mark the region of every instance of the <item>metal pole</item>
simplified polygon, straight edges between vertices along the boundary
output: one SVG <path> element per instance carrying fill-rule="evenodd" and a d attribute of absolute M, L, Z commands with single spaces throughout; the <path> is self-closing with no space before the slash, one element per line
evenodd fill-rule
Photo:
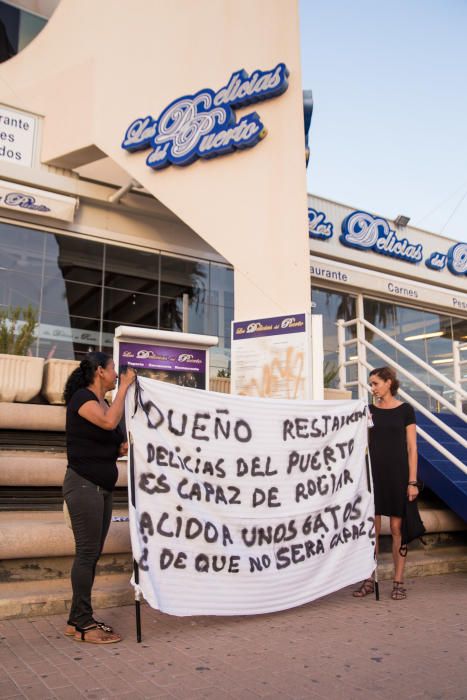
<path fill-rule="evenodd" d="M 339 389 L 342 390 L 346 389 L 346 369 L 345 362 L 346 358 L 345 341 L 345 328 L 343 319 L 338 319 L 337 324 L 338 355 L 339 386 Z"/>
<path fill-rule="evenodd" d="M 141 643 L 142 639 L 141 626 L 141 606 L 139 597 L 139 593 L 135 593 L 135 609 L 136 631 L 136 635 L 137 643 Z M 138 564 L 134 558 L 133 560 L 133 564 L 134 578 L 135 584 L 139 585 L 139 568 Z"/>
<path fill-rule="evenodd" d="M 130 502 L 131 506 L 136 509 L 135 490 L 134 461 L 134 457 L 133 438 L 131 433 L 129 433 L 129 476 Z M 140 594 L 135 591 L 135 609 L 136 635 L 137 643 L 141 643 L 142 639 L 141 628 L 141 615 Z M 134 581 L 137 587 L 139 585 L 139 567 L 138 563 L 133 557 L 133 565 Z"/>
<path fill-rule="evenodd" d="M 367 359 L 366 354 L 364 316 L 364 311 L 363 296 L 359 294 L 356 301 L 357 319 L 357 347 L 358 365 L 357 369 L 358 377 L 358 398 L 368 401 L 366 385 L 366 363 Z"/>
<path fill-rule="evenodd" d="M 459 347 L 460 345 L 459 341 L 453 341 L 453 375 L 454 383 L 460 387 L 458 388 L 462 388 L 461 366 L 460 349 Z M 455 392 L 455 405 L 458 411 L 462 411 L 462 401 L 460 392 Z"/>

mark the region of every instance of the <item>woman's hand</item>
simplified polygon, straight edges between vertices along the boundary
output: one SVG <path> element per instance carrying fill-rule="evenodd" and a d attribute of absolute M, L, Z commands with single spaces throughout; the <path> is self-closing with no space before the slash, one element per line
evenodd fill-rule
<path fill-rule="evenodd" d="M 419 490 L 417 486 L 415 485 L 408 485 L 407 490 L 407 496 L 409 501 L 413 501 L 417 498 L 419 494 Z"/>
<path fill-rule="evenodd" d="M 128 442 L 122 442 L 119 447 L 118 456 L 121 457 L 127 456 L 128 452 Z"/>
<path fill-rule="evenodd" d="M 120 374 L 119 382 L 119 386 L 121 386 L 126 389 L 135 381 L 136 377 L 136 372 L 132 367 L 127 367 L 125 371 Z"/>

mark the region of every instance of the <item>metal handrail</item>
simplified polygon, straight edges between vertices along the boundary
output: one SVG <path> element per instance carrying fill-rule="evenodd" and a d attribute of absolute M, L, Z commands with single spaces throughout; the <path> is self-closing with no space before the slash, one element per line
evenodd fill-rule
<path fill-rule="evenodd" d="M 430 436 L 424 429 L 417 425 L 416 427 L 417 433 L 421 435 L 422 437 L 456 466 L 467 474 L 467 466 L 435 439 Z M 415 399 L 409 395 L 404 391 L 400 389 L 398 393 L 404 398 L 409 400 L 417 409 L 431 420 L 439 427 L 446 430 L 448 434 L 452 433 L 451 429 L 445 424 L 432 414 Z M 364 363 L 370 372 L 373 368 L 369 363 Z M 459 440 L 460 436 L 455 432 L 453 436 L 455 440 Z M 371 391 L 369 386 L 365 383 L 364 387 L 369 392 Z M 461 444 L 467 442 L 461 438 Z"/>
<path fill-rule="evenodd" d="M 393 366 L 401 373 L 408 377 L 412 382 L 453 413 L 464 421 L 464 415 L 446 399 L 441 395 L 430 387 L 425 384 L 411 373 L 383 352 L 365 340 L 363 344 L 387 363 Z"/>
<path fill-rule="evenodd" d="M 462 380 L 456 385 L 405 348 L 363 318 L 358 318 L 348 321 L 337 321 L 339 365 L 339 379 L 340 389 L 357 385 L 359 392 L 359 398 L 364 398 L 364 394 L 371 391 L 369 386 L 363 378 L 363 372 L 374 369 L 371 364 L 367 362 L 366 355 L 367 349 L 376 354 L 402 374 L 407 377 L 416 385 L 458 417 L 465 421 L 465 416 L 461 410 L 461 396 L 467 397 L 467 393 L 461 387 Z M 365 339 L 364 327 L 368 328 L 403 354 L 410 358 L 429 373 L 455 392 L 456 402 L 455 406 L 437 392 L 425 384 L 402 366 Z M 400 388 L 399 392 L 402 397 L 409 400 L 415 407 L 456 442 L 467 448 L 467 441 L 456 432 L 434 415 L 414 398 Z M 417 425 L 417 432 L 446 458 L 463 472 L 467 474 L 467 466 L 423 429 Z M 357 380 L 348 383 L 346 379 L 346 368 L 353 365 L 357 366 Z M 353 360 L 346 360 L 346 348 L 355 343 L 357 347 L 357 357 Z M 356 337 L 346 340 L 345 335 L 345 329 L 355 324 L 357 328 Z M 467 363 L 463 360 L 459 364 Z M 455 379 L 458 379 L 455 372 Z"/>
<path fill-rule="evenodd" d="M 357 344 L 357 349 L 363 343 L 378 355 L 378 352 L 374 345 L 368 343 L 360 330 L 362 326 L 367 328 L 380 337 L 386 342 L 413 361 L 439 381 L 454 391 L 455 395 L 467 400 L 467 392 L 459 386 L 440 373 L 403 346 L 395 341 L 389 336 L 369 322 L 362 318 L 357 318 L 349 321 L 338 320 L 338 334 L 339 350 L 341 350 L 341 345 L 348 346 L 348 345 Z M 357 325 L 357 337 L 346 341 L 344 329 L 353 325 Z M 448 401 L 446 407 L 456 413 L 460 418 L 464 419 L 464 415 L 456 405 L 455 409 Z M 344 353 L 339 352 L 339 361 L 346 362 Z M 393 360 L 389 358 L 389 363 L 394 364 Z M 428 388 L 423 384 L 423 389 Z"/>
<path fill-rule="evenodd" d="M 378 328 L 369 322 L 363 319 L 358 322 L 362 323 L 368 328 L 381 337 L 387 342 L 400 351 L 433 376 L 467 399 L 467 392 L 460 388 L 453 382 L 442 374 L 432 368 L 429 364 L 422 360 L 409 350 L 402 345 L 398 343 L 378 329 Z"/>

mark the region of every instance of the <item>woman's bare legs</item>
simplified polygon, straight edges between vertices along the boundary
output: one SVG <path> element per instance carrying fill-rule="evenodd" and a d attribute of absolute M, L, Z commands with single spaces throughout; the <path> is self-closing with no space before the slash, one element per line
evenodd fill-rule
<path fill-rule="evenodd" d="M 401 528 L 402 518 L 400 517 L 390 516 L 390 527 L 392 538 L 392 553 L 394 565 L 394 580 L 397 581 L 402 582 L 404 576 L 405 558 L 400 555 L 399 551 L 401 544 Z"/>
<path fill-rule="evenodd" d="M 406 557 L 402 557 L 399 552 L 401 544 L 401 527 L 402 517 L 390 516 L 390 526 L 392 538 L 392 553 L 394 565 L 394 584 L 391 596 L 394 600 L 401 600 L 406 598 L 406 592 L 402 585 L 404 578 L 404 572 Z"/>

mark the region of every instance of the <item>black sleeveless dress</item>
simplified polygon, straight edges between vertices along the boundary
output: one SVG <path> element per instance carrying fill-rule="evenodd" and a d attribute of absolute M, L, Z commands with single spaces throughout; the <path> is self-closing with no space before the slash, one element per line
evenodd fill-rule
<path fill-rule="evenodd" d="M 408 457 L 406 435 L 406 426 L 416 423 L 414 408 L 409 404 L 403 403 L 394 409 L 383 409 L 373 405 L 369 406 L 373 424 L 369 431 L 369 449 L 373 479 L 375 504 L 375 515 L 381 515 L 402 517 L 407 496 L 407 487 L 409 475 Z"/>

